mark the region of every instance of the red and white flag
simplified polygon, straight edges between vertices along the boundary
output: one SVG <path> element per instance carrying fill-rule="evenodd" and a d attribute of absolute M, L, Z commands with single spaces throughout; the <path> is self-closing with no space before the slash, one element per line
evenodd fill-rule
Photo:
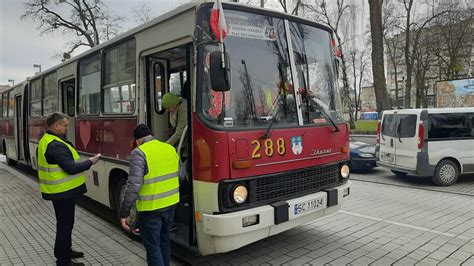
<path fill-rule="evenodd" d="M 210 20 L 210 26 L 218 41 L 222 41 L 226 35 L 227 33 L 227 25 L 225 19 L 223 10 L 222 5 L 220 0 L 216 0 L 216 1 L 213 6 L 211 13 Z"/>

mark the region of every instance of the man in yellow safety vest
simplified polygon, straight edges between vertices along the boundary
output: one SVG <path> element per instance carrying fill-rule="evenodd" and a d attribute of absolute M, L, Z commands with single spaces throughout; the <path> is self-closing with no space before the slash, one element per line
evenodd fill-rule
<path fill-rule="evenodd" d="M 85 253 L 71 250 L 71 236 L 74 223 L 75 207 L 75 198 L 86 192 L 85 177 L 84 172 L 99 160 L 100 153 L 86 160 L 81 160 L 78 154 L 71 143 L 64 138 L 69 124 L 69 117 L 65 114 L 56 112 L 49 115 L 46 120 L 47 128 L 46 132 L 39 142 L 37 151 L 39 184 L 43 199 L 52 201 L 57 221 L 56 226 L 56 236 L 54 248 L 54 254 L 57 260 L 57 265 L 84 265 L 80 263 L 71 262 L 71 259 L 83 257 Z"/>
<path fill-rule="evenodd" d="M 175 207 L 179 200 L 179 185 L 178 172 L 179 158 L 174 147 L 169 144 L 154 139 L 153 134 L 148 126 L 141 124 L 135 128 L 133 134 L 138 146 L 132 152 L 129 159 L 129 175 L 119 213 L 122 227 L 126 230 L 131 230 L 128 221 L 128 217 L 133 204 L 135 204 L 138 211 L 138 220 L 139 228 L 147 254 L 147 261 L 149 265 L 169 265 L 171 256 L 170 237 L 170 229 L 173 223 Z"/>

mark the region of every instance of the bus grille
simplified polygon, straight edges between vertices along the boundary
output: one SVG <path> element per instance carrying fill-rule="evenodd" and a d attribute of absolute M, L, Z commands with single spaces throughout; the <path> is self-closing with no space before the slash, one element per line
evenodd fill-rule
<path fill-rule="evenodd" d="M 326 166 L 321 166 L 289 173 L 285 173 L 276 175 L 261 177 L 251 181 L 250 186 L 254 196 L 251 200 L 252 203 L 274 202 L 280 200 L 291 198 L 295 196 L 303 195 L 313 193 L 331 186 L 338 182 L 338 165 L 330 165 Z"/>

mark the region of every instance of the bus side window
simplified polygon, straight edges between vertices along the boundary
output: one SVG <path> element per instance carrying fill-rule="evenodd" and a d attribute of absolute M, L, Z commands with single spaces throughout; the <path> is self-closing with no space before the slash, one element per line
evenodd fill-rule
<path fill-rule="evenodd" d="M 162 98 L 166 92 L 165 84 L 165 80 L 163 79 L 164 67 L 161 63 L 157 62 L 154 65 L 154 69 L 153 73 L 155 78 L 154 83 L 154 87 L 155 107 L 155 111 L 160 114 L 164 114 L 165 110 L 162 105 Z"/>

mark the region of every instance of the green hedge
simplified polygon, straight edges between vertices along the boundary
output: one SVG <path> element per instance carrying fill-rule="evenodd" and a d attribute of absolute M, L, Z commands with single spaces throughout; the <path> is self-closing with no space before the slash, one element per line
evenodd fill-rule
<path fill-rule="evenodd" d="M 355 122 L 356 128 L 355 130 L 351 130 L 350 134 L 376 134 L 377 125 L 378 121 L 374 120 L 359 120 Z"/>

